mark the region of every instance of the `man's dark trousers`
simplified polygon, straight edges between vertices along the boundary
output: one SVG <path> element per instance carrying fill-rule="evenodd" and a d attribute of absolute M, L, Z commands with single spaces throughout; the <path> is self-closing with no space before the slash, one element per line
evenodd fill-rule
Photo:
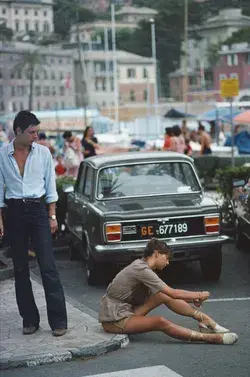
<path fill-rule="evenodd" d="M 32 202 L 25 202 L 22 200 L 11 199 L 7 201 L 7 222 L 10 246 L 12 251 L 12 256 L 14 267 L 16 298 L 20 314 L 23 319 L 23 327 L 34 325 L 38 326 L 40 321 L 39 313 L 34 298 L 30 278 L 29 270 L 28 253 L 29 239 L 31 239 L 32 245 L 36 253 L 43 283 L 47 306 L 47 312 L 49 324 L 52 330 L 59 328 L 67 328 L 67 317 L 64 293 L 54 259 L 52 245 L 52 239 L 46 206 L 43 201 Z"/>

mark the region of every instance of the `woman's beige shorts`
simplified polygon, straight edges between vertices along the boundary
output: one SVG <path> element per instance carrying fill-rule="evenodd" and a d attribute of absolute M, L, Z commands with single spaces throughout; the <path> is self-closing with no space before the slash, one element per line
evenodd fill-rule
<path fill-rule="evenodd" d="M 125 328 L 127 321 L 133 316 L 127 316 L 129 317 L 122 318 L 122 319 L 118 321 L 108 322 L 103 322 L 102 325 L 111 325 L 115 326 L 124 331 L 125 329 Z"/>

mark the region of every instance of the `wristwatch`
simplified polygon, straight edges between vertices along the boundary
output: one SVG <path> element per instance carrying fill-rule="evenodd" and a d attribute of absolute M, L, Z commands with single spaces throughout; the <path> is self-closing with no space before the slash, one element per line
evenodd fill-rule
<path fill-rule="evenodd" d="M 56 215 L 52 215 L 48 217 L 50 218 L 48 219 L 55 220 L 56 220 Z"/>

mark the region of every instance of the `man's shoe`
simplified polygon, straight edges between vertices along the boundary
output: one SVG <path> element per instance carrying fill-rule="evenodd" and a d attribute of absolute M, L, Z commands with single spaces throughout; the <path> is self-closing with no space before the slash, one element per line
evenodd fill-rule
<path fill-rule="evenodd" d="M 52 332 L 52 333 L 55 337 L 59 337 L 65 335 L 65 334 L 67 331 L 67 329 L 63 328 L 57 328 L 59 329 L 54 329 Z"/>
<path fill-rule="evenodd" d="M 30 335 L 35 333 L 39 328 L 39 326 L 31 325 L 32 326 L 23 327 L 23 335 Z"/>

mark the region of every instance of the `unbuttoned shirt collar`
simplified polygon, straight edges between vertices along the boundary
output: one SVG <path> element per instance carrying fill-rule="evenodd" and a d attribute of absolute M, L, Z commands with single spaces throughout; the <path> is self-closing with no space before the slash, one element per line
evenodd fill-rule
<path fill-rule="evenodd" d="M 15 139 L 13 140 L 7 145 L 7 149 L 8 155 L 13 155 L 15 150 L 14 147 L 14 143 Z M 37 143 L 33 142 L 31 148 L 31 152 L 33 152 L 35 148 L 36 144 Z"/>

